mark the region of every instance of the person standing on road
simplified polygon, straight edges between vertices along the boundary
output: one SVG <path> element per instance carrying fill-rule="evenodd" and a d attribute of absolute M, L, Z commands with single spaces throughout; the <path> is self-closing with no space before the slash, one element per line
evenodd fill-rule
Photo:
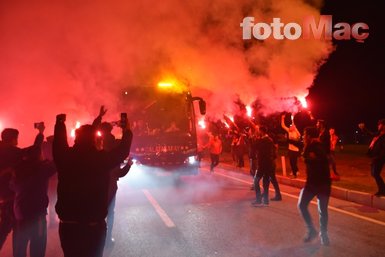
<path fill-rule="evenodd" d="M 210 138 L 208 145 L 208 146 L 210 153 L 211 163 L 210 168 L 210 172 L 213 172 L 215 166 L 216 167 L 219 163 L 219 157 L 222 152 L 222 142 L 220 139 L 218 134 L 213 134 Z"/>
<path fill-rule="evenodd" d="M 84 125 L 75 131 L 75 143 L 73 147 L 68 147 L 65 120 L 65 114 L 59 114 L 56 118 L 53 146 L 53 155 L 58 174 L 58 197 L 56 205 L 56 211 L 60 219 L 59 228 L 59 235 L 62 249 L 65 257 L 102 257 L 104 248 L 106 233 L 106 218 L 108 211 L 108 198 L 110 171 L 124 161 L 129 154 L 132 140 L 132 134 L 128 122 L 125 124 L 121 122 L 122 138 L 118 146 L 108 152 L 96 149 L 96 130 L 94 126 L 90 125 Z"/>
<path fill-rule="evenodd" d="M 252 178 L 254 179 L 257 168 L 257 163 L 256 146 L 255 142 L 259 137 L 258 127 L 256 125 L 255 127 L 249 130 L 249 132 L 247 140 L 248 149 L 249 161 L 249 172 Z M 250 190 L 255 190 L 254 186 L 254 182 L 253 182 L 250 188 Z"/>
<path fill-rule="evenodd" d="M 1 132 L 0 153 L 0 251 L 8 235 L 15 227 L 15 214 L 14 210 L 15 204 L 15 195 L 14 188 L 12 186 L 16 171 L 23 171 L 24 165 L 23 159 L 29 158 L 40 150 L 41 142 L 42 140 L 39 132 L 33 145 L 25 148 L 21 148 L 17 147 L 18 143 L 19 131 L 13 128 L 6 128 Z M 13 238 L 15 237 L 15 233 L 13 233 Z"/>
<path fill-rule="evenodd" d="M 311 127 L 306 127 L 304 133 L 304 150 L 303 155 L 306 166 L 306 170 L 307 176 L 304 188 L 301 190 L 298 203 L 299 210 L 306 224 L 307 229 L 307 233 L 304 239 L 304 242 L 311 242 L 317 235 L 317 233 L 311 218 L 308 208 L 310 202 L 316 195 L 318 200 L 318 209 L 320 225 L 320 237 L 322 245 L 329 245 L 329 240 L 327 226 L 328 228 L 328 206 L 331 189 L 331 182 L 329 166 L 327 155 L 321 142 L 320 142 L 317 128 Z"/>
<path fill-rule="evenodd" d="M 300 132 L 299 132 L 294 123 L 294 120 L 289 128 L 285 124 L 285 115 L 281 115 L 281 126 L 288 134 L 288 142 L 289 140 L 288 147 L 288 154 L 290 165 L 292 172 L 293 178 L 297 178 L 298 168 L 298 158 L 300 155 L 300 151 L 299 147 L 301 136 Z"/>
<path fill-rule="evenodd" d="M 39 132 L 36 137 L 34 147 L 24 154 L 22 160 L 15 169 L 15 175 L 11 183 L 11 187 L 15 194 L 14 209 L 15 219 L 15 223 L 13 231 L 13 257 L 23 257 L 27 256 L 28 243 L 29 247 L 30 256 L 37 257 L 45 257 L 47 238 L 47 210 L 49 202 L 48 193 L 48 186 L 50 177 L 54 175 L 56 170 L 52 161 L 47 160 L 43 160 L 42 151 L 41 147 L 44 139 L 44 132 L 45 128 L 44 123 L 38 123 L 36 127 Z"/>
<path fill-rule="evenodd" d="M 2 131 L 1 136 L 2 141 L 0 143 L 0 251 L 7 238 L 8 234 L 12 231 L 14 224 L 14 213 L 13 209 L 14 201 L 14 193 L 10 187 L 10 183 L 14 175 L 14 167 L 17 163 L 19 159 L 20 152 L 20 148 L 17 147 L 18 143 L 19 130 L 11 128 L 7 128 Z"/>
<path fill-rule="evenodd" d="M 384 181 L 381 176 L 381 172 L 385 163 L 385 119 L 380 119 L 378 122 L 378 133 L 372 133 L 366 129 L 364 123 L 359 124 L 360 129 L 367 133 L 372 135 L 373 137 L 368 150 L 367 154 L 371 159 L 371 174 L 377 184 L 378 190 L 374 195 L 380 197 L 385 195 L 385 185 Z"/>
<path fill-rule="evenodd" d="M 114 222 L 115 213 L 116 197 L 118 186 L 117 181 L 118 183 L 119 178 L 124 177 L 129 171 L 131 167 L 131 163 L 127 163 L 122 169 L 119 165 L 113 169 L 110 173 L 109 195 L 108 199 L 109 205 L 107 219 L 107 227 L 106 242 L 106 246 L 109 247 L 113 246 L 116 240 L 112 237 L 112 233 Z M 111 124 L 107 122 L 102 122 L 99 127 L 101 130 L 102 145 L 102 149 L 107 152 L 111 151 L 118 145 L 119 141 L 115 139 L 115 137 L 112 133 L 113 128 Z"/>
<path fill-rule="evenodd" d="M 319 139 L 324 148 L 328 158 L 329 165 L 332 165 L 331 148 L 332 147 L 331 144 L 332 144 L 331 139 L 331 135 L 327 127 L 327 125 L 325 121 L 321 119 L 318 119 L 316 123 L 316 126 L 318 130 L 319 135 Z M 336 170 L 337 169 L 333 169 L 333 174 L 331 177 L 334 179 L 338 180 L 339 176 L 339 175 Z"/>
<path fill-rule="evenodd" d="M 269 202 L 269 186 L 271 179 L 276 191 L 276 196 L 273 200 L 281 200 L 281 196 L 277 180 L 276 182 L 275 172 L 276 147 L 272 139 L 268 136 L 266 127 L 260 125 L 259 129 L 260 137 L 253 142 L 256 151 L 257 161 L 257 168 L 256 173 L 254 179 L 254 186 L 255 190 L 256 198 L 252 205 L 257 207 L 262 206 L 268 206 Z M 263 193 L 261 194 L 260 186 L 260 182 L 261 178 L 263 185 Z"/>
<path fill-rule="evenodd" d="M 335 151 L 338 141 L 339 138 L 338 137 L 335 133 L 335 129 L 334 128 L 330 128 L 329 130 L 330 138 L 330 147 L 329 162 L 330 164 L 334 175 L 332 177 L 333 180 L 339 180 L 340 178 L 336 168 L 336 162 Z"/>

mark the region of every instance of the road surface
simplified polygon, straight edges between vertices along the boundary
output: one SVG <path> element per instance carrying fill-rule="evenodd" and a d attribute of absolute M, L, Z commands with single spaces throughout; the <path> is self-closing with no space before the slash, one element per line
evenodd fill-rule
<path fill-rule="evenodd" d="M 116 242 L 112 248 L 106 249 L 104 256 L 115 257 L 153 257 L 223 257 L 240 256 L 244 257 L 303 256 L 363 256 L 367 257 L 384 256 L 385 228 L 385 212 L 336 199 L 331 199 L 329 211 L 329 234 L 331 245 L 327 247 L 321 245 L 318 238 L 310 243 L 302 243 L 306 230 L 297 208 L 299 189 L 281 185 L 284 201 L 271 203 L 268 207 L 252 207 L 251 203 L 255 197 L 254 191 L 250 191 L 251 177 L 243 174 L 217 169 L 211 174 L 205 165 L 198 176 L 183 177 L 178 181 L 174 177 L 165 175 L 161 172 L 150 171 L 145 167 L 135 166 L 128 175 L 119 181 L 119 185 L 113 234 Z M 63 256 L 57 234 L 57 221 L 51 211 L 50 219 L 47 252 L 46 256 L 51 257 Z M 10 235 L 0 255 L 6 257 L 11 256 L 11 239 Z M 309 206 L 315 223 L 318 229 L 318 217 L 315 203 Z M 270 197 L 274 197 L 274 191 L 270 191 Z"/>

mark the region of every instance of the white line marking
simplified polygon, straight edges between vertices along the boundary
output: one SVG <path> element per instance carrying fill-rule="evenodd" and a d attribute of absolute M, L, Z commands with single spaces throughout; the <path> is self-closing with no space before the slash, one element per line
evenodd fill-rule
<path fill-rule="evenodd" d="M 334 211 L 341 213 L 370 222 L 383 226 L 385 226 L 385 222 L 380 221 L 367 217 L 357 214 L 347 211 L 331 206 L 328 206 L 328 208 Z M 226 175 L 219 173 L 214 173 L 215 175 L 219 175 L 233 180 L 247 184 L 253 183 L 252 182 L 241 179 L 236 178 Z M 281 194 L 292 198 L 298 199 L 299 197 L 288 193 L 282 192 L 281 193 Z M 317 201 L 315 200 L 311 201 L 312 204 L 317 205 Z M 268 190 L 273 191 L 273 189 L 270 189 Z"/>
<path fill-rule="evenodd" d="M 252 181 L 247 181 L 243 179 L 239 179 L 231 176 L 219 173 L 215 173 L 213 174 L 218 175 L 229 178 L 233 180 L 248 184 L 253 183 Z"/>
<path fill-rule="evenodd" d="M 167 227 L 176 227 L 176 225 L 174 223 L 164 210 L 162 209 L 158 203 L 152 196 L 149 192 L 148 190 L 144 189 L 142 190 L 145 195 L 156 211 L 160 217 Z"/>

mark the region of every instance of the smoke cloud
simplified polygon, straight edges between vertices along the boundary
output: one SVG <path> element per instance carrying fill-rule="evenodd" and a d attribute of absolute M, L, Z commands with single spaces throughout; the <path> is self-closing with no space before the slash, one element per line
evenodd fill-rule
<path fill-rule="evenodd" d="M 290 103 L 281 99 L 294 96 L 301 97 L 306 96 L 319 67 L 333 49 L 331 42 L 316 40 L 276 40 L 272 38 L 262 42 L 257 40 L 243 41 L 240 24 L 245 16 L 255 17 L 256 21 L 271 23 L 274 17 L 279 17 L 283 23 L 294 22 L 301 24 L 305 16 L 318 17 L 322 1 L 298 0 L 265 0 L 261 1 L 243 0 L 215 0 L 211 1 L 197 0 L 189 1 L 171 0 L 157 1 L 151 0 L 135 1 L 115 0 L 77 1 L 73 0 L 33 1 L 0 1 L 0 89 L 1 93 L 0 110 L 0 126 L 21 129 L 21 142 L 31 142 L 33 122 L 46 121 L 48 134 L 52 133 L 56 113 L 67 113 L 69 126 L 77 121 L 90 122 L 96 116 L 100 105 L 104 104 L 109 110 L 107 119 L 116 120 L 120 111 L 117 103 L 123 89 L 133 85 L 151 84 L 168 77 L 175 77 L 189 85 L 193 94 L 203 96 L 208 102 L 208 115 L 220 117 L 224 113 L 233 111 L 233 101 L 238 98 L 247 105 L 257 99 L 263 103 L 266 113 L 290 108 Z"/>

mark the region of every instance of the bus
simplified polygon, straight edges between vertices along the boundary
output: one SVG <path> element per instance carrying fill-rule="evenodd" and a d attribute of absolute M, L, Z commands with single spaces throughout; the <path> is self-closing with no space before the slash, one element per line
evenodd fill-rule
<path fill-rule="evenodd" d="M 148 86 L 130 87 L 124 93 L 124 99 L 125 109 L 128 109 L 128 116 L 131 123 L 133 134 L 133 139 L 130 156 L 137 164 L 160 168 L 165 171 L 174 173 L 180 175 L 189 175 L 198 174 L 199 166 L 197 155 L 197 123 L 195 110 L 195 106 L 198 105 L 200 114 L 204 115 L 206 111 L 206 102 L 200 97 L 193 97 L 190 91 L 186 90 L 176 90 L 171 83 L 160 83 L 155 87 Z"/>

